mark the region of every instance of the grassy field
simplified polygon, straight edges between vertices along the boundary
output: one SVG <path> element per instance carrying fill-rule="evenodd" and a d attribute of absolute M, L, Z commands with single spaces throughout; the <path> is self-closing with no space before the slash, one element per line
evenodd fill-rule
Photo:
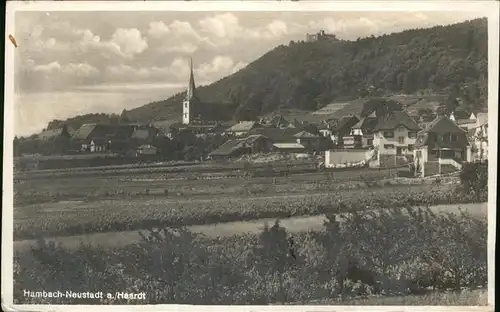
<path fill-rule="evenodd" d="M 471 202 L 468 198 L 457 197 L 453 185 L 423 185 L 421 186 L 397 186 L 380 188 L 344 190 L 336 192 L 314 192 L 308 191 L 296 194 L 287 193 L 268 195 L 251 195 L 243 196 L 237 194 L 222 196 L 172 198 L 147 195 L 135 198 L 103 199 L 96 201 L 64 201 L 56 203 L 35 204 L 18 207 L 14 210 L 14 236 L 16 240 L 35 238 L 42 236 L 65 236 L 101 232 L 134 230 L 162 226 L 176 226 L 250 220 L 264 218 L 284 218 L 293 216 L 316 215 L 331 212 L 425 205 L 464 203 Z"/>
<path fill-rule="evenodd" d="M 27 204 L 47 202 L 56 202 L 62 200 L 84 200 L 110 198 L 128 198 L 142 194 L 178 196 L 180 193 L 184 196 L 234 194 L 242 195 L 296 193 L 300 191 L 334 191 L 338 190 L 365 187 L 369 184 L 384 186 L 386 179 L 391 179 L 395 176 L 396 170 L 357 170 L 341 172 L 318 172 L 269 177 L 263 176 L 248 176 L 246 172 L 194 173 L 158 173 L 152 172 L 139 174 L 117 175 L 112 174 L 91 176 L 81 176 L 77 174 L 67 177 L 52 177 L 16 180 L 14 189 L 16 206 L 21 206 Z"/>
<path fill-rule="evenodd" d="M 316 215 L 329 211 L 352 209 L 366 209 L 370 207 L 392 207 L 396 205 L 432 205 L 471 202 L 467 199 L 455 198 L 454 184 L 428 185 L 408 186 L 405 181 L 394 178 L 396 171 L 389 169 L 380 170 L 362 169 L 332 172 L 293 173 L 283 176 L 265 176 L 283 170 L 264 166 L 260 175 L 254 170 L 229 170 L 224 172 L 183 170 L 174 172 L 159 172 L 153 169 L 136 174 L 124 169 L 118 174 L 113 170 L 95 176 L 76 173 L 63 176 L 56 174 L 30 179 L 30 173 L 26 178 L 15 180 L 14 193 L 14 235 L 16 240 L 36 238 L 42 236 L 63 236 L 93 233 L 145 229 L 155 226 L 172 226 L 206 224 L 267 218 Z"/>

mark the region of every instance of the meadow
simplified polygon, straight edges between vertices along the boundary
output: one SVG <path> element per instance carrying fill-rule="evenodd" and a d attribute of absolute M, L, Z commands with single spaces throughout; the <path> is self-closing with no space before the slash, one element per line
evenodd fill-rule
<path fill-rule="evenodd" d="M 14 283 L 15 303 L 86 304 L 252 304 L 256 305 L 279 304 L 343 304 L 486 305 L 487 265 L 487 217 L 474 218 L 466 213 L 450 214 L 436 214 L 425 208 L 393 208 L 376 214 L 353 211 L 342 216 L 342 222 L 331 215 L 322 230 L 290 234 L 278 223 L 255 234 L 213 239 L 181 229 L 164 228 L 154 231 L 144 231 L 141 243 L 109 249 L 83 245 L 75 249 L 67 249 L 42 241 L 33 249 L 15 253 Z M 75 299 L 29 299 L 22 296 L 22 289 L 53 291 L 61 289 L 70 289 L 76 292 L 94 289 L 112 292 L 146 292 L 146 301 Z"/>
<path fill-rule="evenodd" d="M 344 212 L 351 209 L 360 210 L 414 206 L 427 206 L 443 204 L 454 204 L 475 202 L 472 198 L 458 193 L 453 185 L 426 185 L 422 186 L 401 186 L 367 189 L 342 190 L 337 192 L 310 192 L 298 194 L 235 196 L 219 196 L 207 198 L 173 198 L 153 196 L 142 196 L 141 198 L 103 199 L 97 201 L 65 202 L 30 205 L 15 209 L 14 215 L 14 240 L 35 238 L 43 236 L 62 236 L 104 232 L 134 230 L 165 226 L 180 226 L 217 223 L 279 217 L 283 218 L 295 216 L 316 215 L 332 212 Z"/>
<path fill-rule="evenodd" d="M 471 203 L 473 199 L 457 191 L 457 178 L 443 179 L 440 184 L 429 184 L 431 180 L 424 181 L 416 179 L 419 185 L 407 185 L 407 180 L 394 178 L 398 170 L 390 169 L 375 170 L 367 169 L 300 173 L 297 168 L 261 166 L 260 170 L 235 170 L 231 167 L 220 172 L 197 170 L 193 168 L 170 172 L 143 171 L 139 173 L 130 173 L 126 167 L 121 174 L 116 174 L 115 169 L 102 171 L 99 175 L 81 175 L 67 170 L 64 177 L 55 172 L 47 177 L 32 173 L 15 181 L 14 193 L 14 240 L 53 236 L 64 236 L 143 229 L 165 226 L 182 226 L 250 220 L 265 218 L 286 217 L 323 214 L 329 211 L 345 211 L 347 206 L 355 209 L 404 207 L 410 205 L 429 205 Z M 30 178 L 32 174 L 37 178 Z"/>

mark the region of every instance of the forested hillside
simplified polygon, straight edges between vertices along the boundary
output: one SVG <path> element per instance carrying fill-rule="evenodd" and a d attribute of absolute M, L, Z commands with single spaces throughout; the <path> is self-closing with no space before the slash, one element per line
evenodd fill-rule
<path fill-rule="evenodd" d="M 427 29 L 417 29 L 376 37 L 360 38 L 356 41 L 312 42 L 292 42 L 288 45 L 278 46 L 236 73 L 211 84 L 198 89 L 199 95 L 204 101 L 215 103 L 235 103 L 234 117 L 245 119 L 274 111 L 280 108 L 310 110 L 315 110 L 333 101 L 347 97 L 355 98 L 365 96 L 368 90 L 376 90 L 383 94 L 412 94 L 418 92 L 449 95 L 459 98 L 462 105 L 477 108 L 486 106 L 487 86 L 487 19 L 483 18 L 447 26 L 439 26 Z M 182 92 L 166 100 L 152 103 L 126 112 L 131 120 L 144 121 L 163 119 L 172 119 L 180 116 Z"/>
<path fill-rule="evenodd" d="M 386 93 L 403 93 L 410 94 L 424 90 L 431 93 L 450 93 L 462 98 L 466 105 L 479 106 L 486 105 L 487 81 L 487 19 L 478 19 L 453 25 L 411 30 L 378 37 L 371 37 L 350 41 L 322 42 L 292 42 L 287 46 L 279 46 L 236 73 L 198 90 L 201 98 L 213 102 L 236 102 L 238 107 L 235 113 L 241 117 L 251 117 L 281 108 L 295 108 L 309 110 L 314 110 L 340 97 L 360 97 L 369 85 Z M 161 115 L 162 107 L 180 107 L 182 93 L 167 100 L 147 105 L 130 111 L 131 119 L 136 115 L 147 116 L 146 112 L 156 108 L 156 116 Z"/>

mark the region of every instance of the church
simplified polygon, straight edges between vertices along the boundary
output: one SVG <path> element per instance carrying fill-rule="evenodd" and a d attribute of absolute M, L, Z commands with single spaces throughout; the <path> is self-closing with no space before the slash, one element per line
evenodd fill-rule
<path fill-rule="evenodd" d="M 231 120 L 236 109 L 238 103 L 216 103 L 204 101 L 201 100 L 198 93 L 195 82 L 192 57 L 190 58 L 189 67 L 189 77 L 187 89 L 185 97 L 182 103 L 182 124 L 186 125 L 214 123 L 218 121 L 224 121 Z"/>

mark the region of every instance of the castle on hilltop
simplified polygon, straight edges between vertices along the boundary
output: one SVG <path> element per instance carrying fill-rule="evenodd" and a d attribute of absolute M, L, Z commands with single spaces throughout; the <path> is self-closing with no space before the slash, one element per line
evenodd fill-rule
<path fill-rule="evenodd" d="M 311 34 L 307 33 L 306 36 L 306 41 L 309 42 L 324 40 L 328 41 L 332 41 L 337 39 L 335 34 L 326 34 L 324 30 L 320 30 L 319 32 L 315 34 Z"/>

